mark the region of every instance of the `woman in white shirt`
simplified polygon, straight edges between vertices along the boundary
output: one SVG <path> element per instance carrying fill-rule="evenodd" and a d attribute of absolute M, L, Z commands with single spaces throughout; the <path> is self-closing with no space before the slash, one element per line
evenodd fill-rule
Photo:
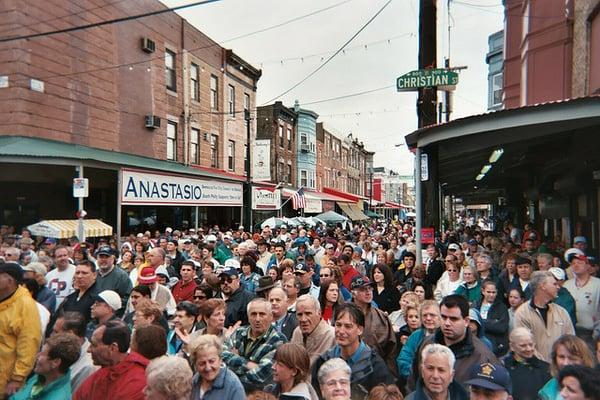
<path fill-rule="evenodd" d="M 434 298 L 439 302 L 446 296 L 454 293 L 457 288 L 463 283 L 457 257 L 451 254 L 447 254 L 445 258 L 446 270 L 438 282 L 434 294 Z"/>

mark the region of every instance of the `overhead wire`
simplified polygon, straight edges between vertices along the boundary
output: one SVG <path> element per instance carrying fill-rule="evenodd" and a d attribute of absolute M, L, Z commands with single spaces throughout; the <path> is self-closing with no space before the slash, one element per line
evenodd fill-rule
<path fill-rule="evenodd" d="M 293 90 L 305 82 L 313 76 L 324 67 L 340 53 L 343 51 L 346 46 L 374 21 L 393 0 L 388 0 L 366 23 L 345 42 L 341 47 L 324 62 L 302 79 L 291 87 L 280 94 L 274 97 L 265 103 L 263 104 L 268 104 L 277 99 L 285 95 Z"/>

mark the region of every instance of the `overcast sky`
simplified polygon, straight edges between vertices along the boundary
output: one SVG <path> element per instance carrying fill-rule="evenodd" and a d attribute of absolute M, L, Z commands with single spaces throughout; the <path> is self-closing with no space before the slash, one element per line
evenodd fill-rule
<path fill-rule="evenodd" d="M 343 136 L 351 133 L 365 143 L 367 149 L 375 152 L 375 166 L 383 166 L 404 174 L 412 174 L 413 158 L 405 147 L 395 148 L 393 144 L 404 143 L 404 136 L 417 129 L 416 92 L 398 93 L 395 88 L 396 77 L 417 68 L 418 42 L 418 0 L 393 0 L 390 4 L 338 55 L 307 81 L 279 99 L 291 107 L 297 98 L 301 104 L 391 86 L 387 89 L 345 99 L 303 106 L 320 114 L 319 120 Z M 200 30 L 225 47 L 231 49 L 264 72 L 258 84 L 257 103 L 261 105 L 279 95 L 307 76 L 355 34 L 388 0 L 225 0 L 184 10 L 179 13 Z M 459 84 L 455 93 L 453 119 L 487 111 L 487 67 L 485 60 L 488 36 L 503 28 L 503 10 L 500 0 L 453 0 L 451 4 L 451 65 L 469 67 L 460 73 Z M 438 0 L 438 65 L 442 65 L 448 51 L 446 0 Z M 329 7 L 333 8 L 277 28 L 236 40 L 229 39 L 275 25 Z M 162 0 L 169 7 L 190 3 L 191 0 Z"/>

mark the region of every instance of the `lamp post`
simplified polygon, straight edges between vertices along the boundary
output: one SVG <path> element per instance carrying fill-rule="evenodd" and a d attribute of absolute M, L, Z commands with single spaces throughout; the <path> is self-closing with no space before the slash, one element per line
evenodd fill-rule
<path fill-rule="evenodd" d="M 371 210 L 373 193 L 373 169 L 371 166 L 369 169 L 369 180 L 370 184 L 369 197 L 369 205 L 368 209 Z"/>
<path fill-rule="evenodd" d="M 249 108 L 244 111 L 244 118 L 246 122 L 246 137 L 246 157 L 245 164 L 246 174 L 244 205 L 244 213 L 243 222 L 246 227 L 252 231 L 252 220 L 251 222 L 252 214 L 252 198 L 251 191 L 252 187 L 251 183 L 250 160 L 251 136 L 251 130 L 250 121 L 251 121 Z"/>

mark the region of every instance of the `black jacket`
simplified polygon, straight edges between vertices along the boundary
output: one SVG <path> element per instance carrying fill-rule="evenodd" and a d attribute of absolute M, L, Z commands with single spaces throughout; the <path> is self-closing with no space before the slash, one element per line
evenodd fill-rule
<path fill-rule="evenodd" d="M 538 399 L 538 391 L 552 378 L 549 369 L 549 364 L 534 357 L 524 362 L 519 362 L 514 358 L 514 354 L 511 352 L 503 358 L 503 362 L 511 377 L 512 385 L 512 395 L 514 399 L 523 400 L 534 400 Z"/>
<path fill-rule="evenodd" d="M 501 356 L 507 353 L 508 349 L 508 327 L 509 319 L 508 310 L 501 298 L 497 297 L 495 302 L 488 311 L 487 319 L 482 319 L 485 335 L 492 343 L 494 352 L 497 356 Z M 480 311 L 481 309 L 481 300 L 473 307 Z"/>
<path fill-rule="evenodd" d="M 435 287 L 438 281 L 444 272 L 445 270 L 445 263 L 441 260 L 438 259 L 431 261 L 427 269 L 427 273 L 425 281 L 429 283 Z"/>
<path fill-rule="evenodd" d="M 388 314 L 399 309 L 400 294 L 397 288 L 393 287 L 387 287 L 380 293 L 378 293 L 377 288 L 374 288 L 373 293 L 373 299 L 377 305 L 379 309 L 388 313 Z"/>
<path fill-rule="evenodd" d="M 247 307 L 248 303 L 256 296 L 240 287 L 226 301 L 226 312 L 225 327 L 229 327 L 233 325 L 238 321 L 242 321 L 240 325 L 248 325 Z"/>

